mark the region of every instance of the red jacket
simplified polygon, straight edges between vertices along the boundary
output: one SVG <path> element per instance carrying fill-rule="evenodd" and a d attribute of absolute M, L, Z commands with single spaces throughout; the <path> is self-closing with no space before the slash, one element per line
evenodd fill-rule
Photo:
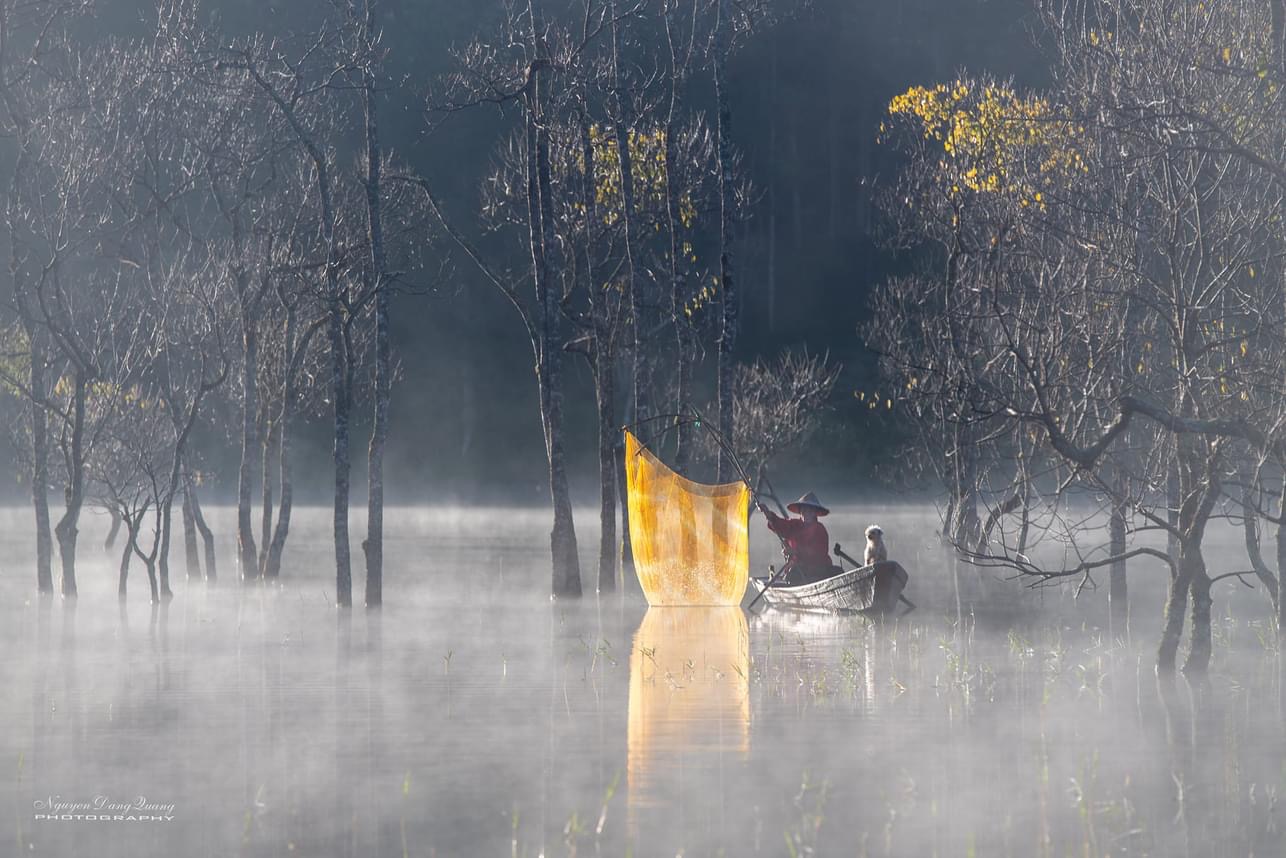
<path fill-rule="evenodd" d="M 765 511 L 765 517 L 768 528 L 784 539 L 790 551 L 792 565 L 814 567 L 831 565 L 828 531 L 820 521 L 808 522 L 801 519 L 783 518 L 770 511 Z"/>

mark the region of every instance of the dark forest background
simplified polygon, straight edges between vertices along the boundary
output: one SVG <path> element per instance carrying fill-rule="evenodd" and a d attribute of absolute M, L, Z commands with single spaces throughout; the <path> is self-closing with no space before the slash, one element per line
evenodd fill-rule
<path fill-rule="evenodd" d="M 790 347 L 828 353 L 844 367 L 830 413 L 804 448 L 783 455 L 776 466 L 781 491 L 798 493 L 811 486 L 826 496 L 855 496 L 898 488 L 893 458 L 900 432 L 896 412 L 871 411 L 855 394 L 879 389 L 874 358 L 857 335 L 872 287 L 905 263 L 880 247 L 881 224 L 874 194 L 898 167 L 895 154 L 876 145 L 876 130 L 890 98 L 913 84 L 943 81 L 963 66 L 1013 78 L 1019 86 L 1042 84 L 1045 75 L 1035 46 L 1034 17 L 1025 0 L 892 1 L 814 0 L 803 13 L 755 37 L 730 63 L 734 137 L 757 195 L 750 219 L 739 227 L 738 265 L 743 305 L 739 355 L 748 360 Z M 394 348 L 400 365 L 386 466 L 390 503 L 463 502 L 548 503 L 548 486 L 529 345 L 510 306 L 462 260 L 450 260 L 444 272 L 418 294 L 399 295 L 394 306 Z M 382 14 L 388 73 L 398 82 L 383 113 L 386 146 L 434 183 L 445 207 L 464 228 L 474 227 L 480 185 L 505 124 L 498 115 L 475 110 L 457 116 L 426 138 L 422 116 L 425 90 L 453 64 L 450 51 L 501 17 L 500 0 L 385 0 Z M 568 455 L 576 498 L 590 499 L 596 482 L 595 426 L 589 373 L 582 361 L 568 363 Z M 212 0 L 205 5 L 227 30 L 284 33 L 305 29 L 324 9 L 316 0 Z M 322 500 L 329 489 L 329 438 L 327 421 L 299 429 L 297 489 L 305 500 Z M 94 25 L 126 35 L 142 27 L 149 4 L 133 0 L 100 0 Z M 222 498 L 235 490 L 236 444 L 232 439 L 199 438 Z M 698 373 L 699 401 L 713 396 L 712 372 Z M 353 485 L 364 485 L 364 447 L 355 451 Z M 354 438 L 366 438 L 368 409 L 360 407 Z M 236 426 L 237 416 L 229 412 L 206 425 Z M 710 92 L 693 93 L 708 103 Z"/>

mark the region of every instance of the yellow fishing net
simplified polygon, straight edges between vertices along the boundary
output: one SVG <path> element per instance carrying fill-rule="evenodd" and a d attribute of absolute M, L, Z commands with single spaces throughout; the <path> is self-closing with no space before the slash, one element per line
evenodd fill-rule
<path fill-rule="evenodd" d="M 625 435 L 629 526 L 635 567 L 648 603 L 653 606 L 739 606 L 748 583 L 749 563 L 748 516 L 751 492 L 743 482 L 707 486 L 687 479 L 667 467 L 627 431 Z"/>

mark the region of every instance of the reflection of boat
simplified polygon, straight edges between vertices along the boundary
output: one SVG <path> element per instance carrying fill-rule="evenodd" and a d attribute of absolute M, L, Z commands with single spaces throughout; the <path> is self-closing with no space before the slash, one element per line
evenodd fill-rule
<path fill-rule="evenodd" d="M 627 777 L 630 827 L 634 836 L 661 836 L 651 825 L 640 825 L 644 810 L 656 808 L 658 822 L 674 823 L 676 809 L 694 813 L 699 807 L 722 813 L 711 804 L 724 801 L 723 791 L 712 787 L 722 776 L 729 755 L 744 756 L 749 750 L 749 640 L 745 615 L 739 607 L 649 608 L 635 636 L 630 656 Z"/>
<path fill-rule="evenodd" d="M 872 632 L 872 625 L 863 615 L 847 612 L 780 610 L 756 610 L 748 621 L 753 636 L 757 641 L 761 630 L 768 636 L 775 634 L 787 635 L 794 639 L 801 639 L 838 641 L 841 649 L 860 641 L 865 641 Z"/>
<path fill-rule="evenodd" d="M 751 578 L 750 583 L 756 593 L 762 593 L 762 600 L 771 606 L 799 610 L 854 612 L 879 615 L 892 613 L 896 607 L 908 580 L 908 574 L 900 564 L 894 561 L 885 561 L 840 573 L 820 581 L 794 586 L 767 586 L 769 579 Z"/>

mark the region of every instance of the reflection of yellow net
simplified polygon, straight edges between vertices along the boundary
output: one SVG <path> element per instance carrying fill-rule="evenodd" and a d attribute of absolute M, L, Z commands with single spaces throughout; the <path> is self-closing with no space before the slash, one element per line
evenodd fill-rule
<path fill-rule="evenodd" d="M 635 636 L 629 662 L 628 726 L 627 734 L 628 826 L 634 838 L 643 830 L 656 839 L 674 828 L 673 806 L 682 806 L 689 818 L 698 818 L 726 800 L 722 790 L 710 790 L 731 760 L 748 754 L 750 741 L 749 646 L 746 617 L 738 607 L 648 609 Z M 657 814 L 663 816 L 660 831 L 649 824 Z M 657 849 L 670 844 L 652 843 Z"/>
<path fill-rule="evenodd" d="M 630 535 L 635 567 L 647 601 L 654 606 L 704 605 L 709 606 L 739 606 L 748 583 L 749 551 L 747 526 L 751 492 L 743 483 L 709 485 L 693 482 L 672 471 L 641 444 L 631 433 L 626 432 L 626 465 Z"/>

